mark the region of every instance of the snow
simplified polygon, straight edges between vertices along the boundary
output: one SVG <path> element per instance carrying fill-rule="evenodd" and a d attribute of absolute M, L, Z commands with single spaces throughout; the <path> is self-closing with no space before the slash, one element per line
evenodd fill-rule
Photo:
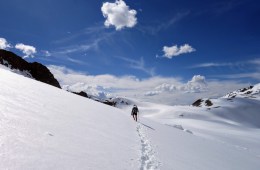
<path fill-rule="evenodd" d="M 59 89 L 19 75 L 10 72 L 6 70 L 0 69 L 0 148 L 0 169 L 136 169 L 139 165 L 138 163 L 140 142 L 138 135 L 134 130 L 136 126 L 122 111 L 64 91 Z"/>
<path fill-rule="evenodd" d="M 105 105 L 94 101 L 14 73 L 0 67 L 0 169 L 102 169 L 120 170 L 129 169 L 151 170 L 155 169 L 170 170 L 174 169 L 183 170 L 197 169 L 202 170 L 228 170 L 232 169 L 241 170 L 247 169 L 258 170 L 260 166 L 260 117 L 258 113 L 260 108 L 258 93 L 253 93 L 253 98 L 237 97 L 231 100 L 227 98 L 211 99 L 214 105 L 209 107 L 175 106 L 169 106 L 151 103 L 138 102 L 134 99 L 117 98 L 118 101 L 127 101 L 128 105 L 124 102 L 119 105 L 120 109 Z M 132 104 L 138 104 L 140 113 L 138 122 L 133 121 L 130 115 Z M 260 89 L 255 87 L 251 90 L 256 91 Z"/>
<path fill-rule="evenodd" d="M 32 78 L 33 80 L 33 77 L 28 70 L 24 70 L 22 71 L 17 69 L 13 69 L 11 68 L 12 66 L 7 62 L 9 61 L 3 60 L 3 64 L 5 65 L 1 65 L 0 63 L 0 68 L 3 69 L 11 71 L 17 74 L 19 74 L 29 78 Z"/>

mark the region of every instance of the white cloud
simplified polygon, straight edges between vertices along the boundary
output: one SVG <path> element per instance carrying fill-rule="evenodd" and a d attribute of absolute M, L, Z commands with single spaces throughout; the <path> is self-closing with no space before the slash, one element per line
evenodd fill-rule
<path fill-rule="evenodd" d="M 166 91 L 167 92 L 171 92 L 177 89 L 177 87 L 175 85 L 166 83 L 164 83 L 160 85 L 155 88 L 156 90 L 161 92 Z"/>
<path fill-rule="evenodd" d="M 204 76 L 199 75 L 195 75 L 195 77 L 194 75 L 191 81 L 188 81 L 188 82 L 185 88 L 186 88 L 186 91 L 191 92 L 198 92 L 205 91 L 207 88 L 207 84 Z"/>
<path fill-rule="evenodd" d="M 181 91 L 187 93 L 196 93 L 203 92 L 207 90 L 207 84 L 204 76 L 196 75 L 194 75 L 192 79 L 185 84 L 186 83 L 176 83 L 174 84 L 164 83 L 154 88 L 155 91 L 150 91 L 146 93 L 149 94 L 158 95 L 161 93 L 165 93 L 163 92 L 170 93 L 168 92 L 172 93 L 177 91 Z"/>
<path fill-rule="evenodd" d="M 21 44 L 23 43 L 19 43 L 15 45 L 15 48 L 22 51 L 25 55 L 24 58 L 32 57 L 33 58 L 35 53 L 37 52 L 35 47 L 29 45 Z"/>
<path fill-rule="evenodd" d="M 9 44 L 5 38 L 0 38 L 0 49 L 4 49 L 11 48 L 11 44 Z"/>
<path fill-rule="evenodd" d="M 128 28 L 134 27 L 137 23 L 137 19 L 136 17 L 137 11 L 129 8 L 123 0 L 117 0 L 113 3 L 107 2 L 103 3 L 101 10 L 103 14 L 103 15 L 106 19 L 104 23 L 105 26 L 107 27 L 111 26 L 115 26 L 116 30 L 120 30 L 124 28 L 125 27 L 130 27 Z"/>
<path fill-rule="evenodd" d="M 171 59 L 172 57 L 187 53 L 190 53 L 195 51 L 195 49 L 188 44 L 185 44 L 179 47 L 176 45 L 170 47 L 166 46 L 163 47 L 163 51 L 164 53 L 163 57 L 165 57 Z"/>
<path fill-rule="evenodd" d="M 246 87 L 250 84 L 243 83 L 236 81 L 228 81 L 208 80 L 203 76 L 195 75 L 190 81 L 184 82 L 182 79 L 174 77 L 159 77 L 159 76 L 141 80 L 134 76 L 124 76 L 120 77 L 112 75 L 89 75 L 86 73 L 76 72 L 65 67 L 55 66 L 48 66 L 48 67 L 55 77 L 60 83 L 62 87 L 66 89 L 68 88 L 80 91 L 84 91 L 90 94 L 98 96 L 106 95 L 107 96 L 119 96 L 124 97 L 135 98 L 141 101 L 145 101 L 158 103 L 169 104 L 171 105 L 176 104 L 190 104 L 199 98 L 212 97 L 217 97 L 222 96 L 229 92 L 236 90 L 240 88 Z"/>

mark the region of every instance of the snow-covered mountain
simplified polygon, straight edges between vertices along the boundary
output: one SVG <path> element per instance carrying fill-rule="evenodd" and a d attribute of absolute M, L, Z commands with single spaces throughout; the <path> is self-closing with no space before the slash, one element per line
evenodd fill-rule
<path fill-rule="evenodd" d="M 221 98 L 217 100 L 219 100 L 223 99 L 223 98 L 228 100 L 228 101 L 232 102 L 238 98 L 243 99 L 243 98 L 247 98 L 251 99 L 260 100 L 260 83 L 253 86 L 251 86 L 244 88 L 228 93 L 224 96 Z M 220 105 L 218 106 L 212 102 L 212 99 L 206 98 L 202 99 L 199 99 L 192 104 L 193 106 L 202 107 L 208 107 L 208 109 L 212 108 L 221 107 Z"/>
<path fill-rule="evenodd" d="M 0 169 L 106 169 L 110 170 L 135 169 L 156 169 L 169 170 L 173 169 L 184 170 L 196 169 L 205 170 L 228 170 L 232 169 L 241 170 L 258 170 L 260 166 L 260 132 L 258 124 L 260 121 L 259 117 L 255 117 L 255 121 L 245 118 L 252 114 L 257 116 L 256 111 L 259 107 L 259 100 L 254 98 L 245 98 L 228 102 L 224 97 L 217 104 L 225 103 L 222 107 L 209 109 L 203 107 L 181 106 L 168 106 L 150 103 L 144 103 L 129 99 L 129 105 L 122 104 L 121 110 L 68 92 L 0 68 Z M 134 122 L 130 115 L 131 103 L 138 104 L 140 112 L 139 122 Z M 244 112 L 240 109 L 232 106 L 240 106 L 244 108 Z"/>

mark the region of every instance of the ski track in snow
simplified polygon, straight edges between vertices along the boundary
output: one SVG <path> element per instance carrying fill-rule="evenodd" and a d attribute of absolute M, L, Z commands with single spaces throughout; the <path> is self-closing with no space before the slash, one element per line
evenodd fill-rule
<path fill-rule="evenodd" d="M 150 142 L 147 138 L 145 134 L 143 126 L 139 123 L 138 123 L 137 127 L 137 131 L 141 141 L 141 156 L 140 161 L 141 165 L 140 170 L 154 170 L 159 169 L 160 162 L 156 159 L 155 153 L 152 146 L 151 146 Z"/>

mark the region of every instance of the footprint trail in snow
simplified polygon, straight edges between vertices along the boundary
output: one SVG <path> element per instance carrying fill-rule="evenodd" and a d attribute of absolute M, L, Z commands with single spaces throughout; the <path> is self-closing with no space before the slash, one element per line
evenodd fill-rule
<path fill-rule="evenodd" d="M 160 162 L 156 159 L 155 153 L 152 146 L 151 146 L 150 142 L 147 138 L 144 131 L 144 128 L 139 122 L 137 126 L 137 131 L 141 141 L 141 156 L 140 161 L 141 165 L 140 170 L 154 170 L 159 169 Z"/>

